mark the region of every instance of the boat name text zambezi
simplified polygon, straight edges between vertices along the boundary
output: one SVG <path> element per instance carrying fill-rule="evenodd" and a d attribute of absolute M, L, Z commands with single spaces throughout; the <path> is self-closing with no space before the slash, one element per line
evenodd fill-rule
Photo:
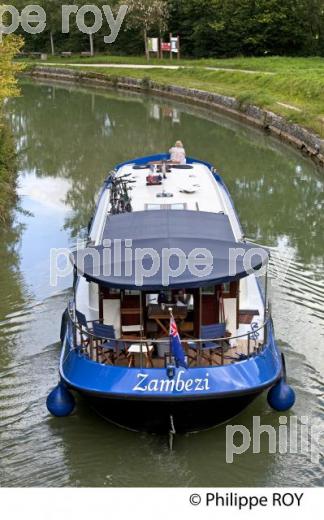
<path fill-rule="evenodd" d="M 182 376 L 186 372 L 182 369 L 177 375 L 176 379 L 150 379 L 148 383 L 149 374 L 143 374 L 141 373 L 137 374 L 138 383 L 133 387 L 133 391 L 148 392 L 179 392 L 188 391 L 201 392 L 210 390 L 209 381 L 209 374 L 206 372 L 206 378 L 193 378 L 183 379 Z"/>

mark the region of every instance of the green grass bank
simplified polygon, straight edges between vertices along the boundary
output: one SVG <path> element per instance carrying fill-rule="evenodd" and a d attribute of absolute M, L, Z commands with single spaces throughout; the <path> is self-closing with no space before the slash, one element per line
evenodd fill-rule
<path fill-rule="evenodd" d="M 173 70 L 157 68 L 146 69 L 134 68 L 138 65 L 147 65 L 146 59 L 141 57 L 100 56 L 88 58 L 82 58 L 75 56 L 68 58 L 54 57 L 41 65 L 56 64 L 61 67 L 77 64 L 78 70 L 93 71 L 112 77 L 128 77 L 155 81 L 161 84 L 182 86 L 188 88 L 192 88 L 234 97 L 243 103 L 255 105 L 285 117 L 288 122 L 295 123 L 300 125 L 324 138 L 324 58 L 286 58 L 278 57 L 189 60 L 150 60 L 149 65 L 180 65 L 179 69 Z M 133 68 L 119 68 L 117 64 L 123 65 L 127 64 L 136 66 Z M 26 60 L 29 65 L 35 64 L 35 60 Z M 103 67 L 104 64 L 117 66 L 113 68 Z M 211 68 L 220 68 L 226 70 L 215 70 Z"/>

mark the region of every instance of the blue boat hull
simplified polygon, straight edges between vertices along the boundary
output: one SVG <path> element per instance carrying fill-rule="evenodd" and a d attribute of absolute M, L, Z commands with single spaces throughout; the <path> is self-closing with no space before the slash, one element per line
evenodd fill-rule
<path fill-rule="evenodd" d="M 116 399 L 101 397 L 97 397 L 87 394 L 82 394 L 93 410 L 104 419 L 123 428 L 135 431 L 143 431 L 151 433 L 165 433 L 174 429 L 175 433 L 196 432 L 212 428 L 229 420 L 243 411 L 261 392 L 244 395 L 240 395 L 233 397 L 211 398 L 183 401 L 156 401 L 144 400 Z"/>

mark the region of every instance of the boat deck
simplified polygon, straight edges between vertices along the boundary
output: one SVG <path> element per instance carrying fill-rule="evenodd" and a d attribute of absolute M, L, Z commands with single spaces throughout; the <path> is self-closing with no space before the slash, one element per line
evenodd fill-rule
<path fill-rule="evenodd" d="M 263 343 L 258 337 L 249 340 L 244 338 L 240 339 L 230 340 L 221 347 L 215 346 L 215 349 L 206 349 L 202 348 L 196 349 L 191 347 L 190 342 L 183 341 L 183 345 L 186 355 L 187 364 L 190 368 L 214 366 L 220 366 L 232 364 L 248 357 L 252 354 L 260 351 L 262 347 Z M 129 350 L 130 344 L 125 345 L 125 350 L 121 347 L 117 354 L 99 346 L 86 346 L 85 353 L 88 358 L 95 362 L 105 365 L 126 367 L 133 368 L 165 368 L 170 360 L 169 354 L 166 352 L 163 358 L 159 353 L 155 343 L 146 341 L 145 345 L 151 344 L 149 356 L 146 353 L 146 348 L 143 343 L 143 353 L 132 354 Z M 167 344 L 166 351 L 168 351 Z"/>
<path fill-rule="evenodd" d="M 131 173 L 130 178 L 137 182 L 132 185 L 131 195 L 133 211 L 142 211 L 146 209 L 168 205 L 176 206 L 180 208 L 193 211 L 218 212 L 226 212 L 225 206 L 211 172 L 205 165 L 197 163 L 191 165 L 187 165 L 187 169 L 179 169 L 175 167 L 171 167 L 169 172 L 166 173 L 166 178 L 162 180 L 162 185 L 152 186 L 147 186 L 146 181 L 146 177 L 153 172 L 149 168 L 136 170 L 133 165 L 125 165 L 118 170 L 117 178 Z M 162 198 L 161 199 L 160 195 L 163 191 L 171 196 Z"/>

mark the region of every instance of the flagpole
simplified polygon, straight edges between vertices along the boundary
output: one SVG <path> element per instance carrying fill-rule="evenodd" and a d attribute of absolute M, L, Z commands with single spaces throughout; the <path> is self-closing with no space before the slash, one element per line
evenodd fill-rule
<path fill-rule="evenodd" d="M 169 335 L 169 361 L 171 365 L 172 359 L 172 348 L 171 331 L 171 321 L 173 317 L 172 307 L 169 307 L 168 309 L 170 314 L 170 318 Z"/>
<path fill-rule="evenodd" d="M 176 323 L 171 308 L 169 308 L 170 316 L 170 358 L 173 356 L 176 367 L 178 368 L 181 366 L 186 369 L 188 368 L 183 347 Z"/>

